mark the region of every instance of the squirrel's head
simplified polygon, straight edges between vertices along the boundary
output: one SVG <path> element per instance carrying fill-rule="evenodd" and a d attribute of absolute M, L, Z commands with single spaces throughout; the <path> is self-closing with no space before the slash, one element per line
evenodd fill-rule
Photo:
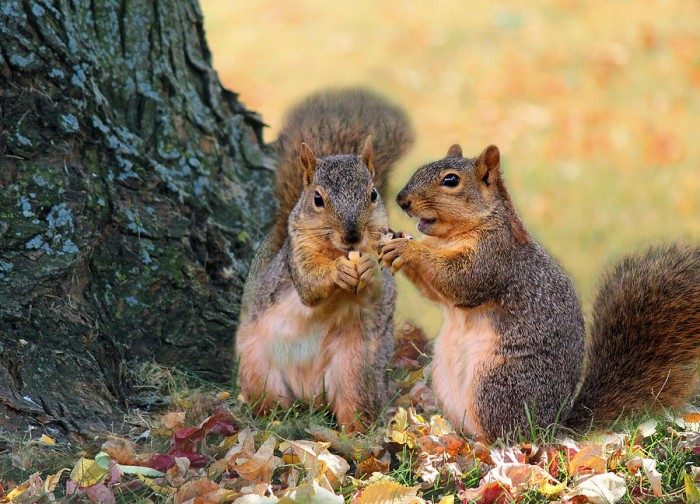
<path fill-rule="evenodd" d="M 424 234 L 447 239 L 455 233 L 476 228 L 486 220 L 499 200 L 499 195 L 502 191 L 500 168 L 500 152 L 494 144 L 486 148 L 478 158 L 465 158 L 459 145 L 455 144 L 450 147 L 445 158 L 423 166 L 417 170 L 403 189 L 398 193 L 397 203 L 408 215 L 418 218 L 418 230 Z"/>
<path fill-rule="evenodd" d="M 352 250 L 365 251 L 375 248 L 387 226 L 387 216 L 379 194 L 374 184 L 374 154 L 371 137 L 367 137 L 361 155 L 348 154 L 332 155 L 318 159 L 306 143 L 301 144 L 300 160 L 303 167 L 303 176 L 304 188 L 291 217 L 290 224 L 306 239 L 319 238 L 319 249 L 330 245 L 339 251 L 348 252 Z"/>

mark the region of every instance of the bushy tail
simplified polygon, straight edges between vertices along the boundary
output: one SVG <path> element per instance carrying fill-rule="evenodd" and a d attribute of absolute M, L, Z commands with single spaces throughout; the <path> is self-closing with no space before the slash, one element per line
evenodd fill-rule
<path fill-rule="evenodd" d="M 606 274 L 594 305 L 592 328 L 586 350 L 587 370 L 581 389 L 565 422 L 565 426 L 578 430 L 591 426 L 604 427 L 609 426 L 622 415 L 672 408 L 685 404 L 693 394 L 697 381 L 700 356 L 700 246 L 673 245 L 653 248 L 643 253 L 626 257 Z"/>
<path fill-rule="evenodd" d="M 276 191 L 280 206 L 273 231 L 273 244 L 280 246 L 286 236 L 287 220 L 303 189 L 301 165 L 299 159 L 301 142 L 307 143 L 318 157 L 339 154 L 359 154 L 368 135 L 372 135 L 374 152 L 375 182 L 383 197 L 389 170 L 393 164 L 407 149 L 413 141 L 414 135 L 407 117 L 403 111 L 378 95 L 363 89 L 324 90 L 308 97 L 288 112 L 284 124 L 274 145 L 278 158 Z"/>

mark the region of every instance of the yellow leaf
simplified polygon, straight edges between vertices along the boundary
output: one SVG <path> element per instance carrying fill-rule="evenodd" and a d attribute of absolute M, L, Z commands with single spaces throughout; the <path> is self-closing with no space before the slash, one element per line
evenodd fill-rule
<path fill-rule="evenodd" d="M 407 487 L 395 482 L 387 481 L 380 481 L 367 486 L 356 500 L 356 504 L 407 504 L 416 502 L 417 496 L 417 487 Z"/>
<path fill-rule="evenodd" d="M 565 490 L 567 486 L 565 482 L 557 484 L 553 484 L 545 481 L 541 484 L 540 488 L 540 492 L 549 497 L 555 496 L 559 494 Z"/>
<path fill-rule="evenodd" d="M 441 498 L 441 500 L 437 503 L 440 504 L 454 504 L 454 495 L 449 495 Z"/>
<path fill-rule="evenodd" d="M 67 471 L 69 469 L 65 468 L 52 475 L 47 476 L 44 485 L 44 489 L 46 493 L 50 493 L 54 491 L 58 483 L 63 472 Z"/>
<path fill-rule="evenodd" d="M 389 435 L 389 440 L 396 443 L 403 444 L 407 445 L 409 448 L 413 448 L 415 444 L 415 437 L 409 432 L 402 431 L 392 430 Z"/>
<path fill-rule="evenodd" d="M 439 415 L 433 415 L 430 420 L 430 435 L 441 436 L 454 432 L 454 431 L 447 421 Z"/>
<path fill-rule="evenodd" d="M 684 487 L 687 500 L 688 504 L 700 504 L 700 490 L 693 480 L 693 478 L 688 473 L 684 473 Z"/>
<path fill-rule="evenodd" d="M 166 496 L 173 495 L 176 491 L 176 489 L 171 487 L 157 484 L 153 479 L 144 476 L 140 474 L 137 474 L 138 479 L 142 481 L 143 484 L 152 490 L 156 493 L 162 496 Z"/>
<path fill-rule="evenodd" d="M 400 407 L 395 414 L 390 423 L 395 430 L 401 431 L 405 431 L 408 426 L 408 413 L 404 408 Z"/>
<path fill-rule="evenodd" d="M 217 394 L 217 399 L 220 401 L 226 400 L 226 399 L 230 398 L 231 394 L 227 391 L 223 391 Z"/>
<path fill-rule="evenodd" d="M 28 480 L 19 485 L 2 498 L 2 502 L 11 502 L 15 500 L 29 489 L 32 481 Z"/>
<path fill-rule="evenodd" d="M 45 434 L 42 434 L 38 441 L 43 444 L 50 445 L 55 445 L 56 441 L 51 437 Z"/>
<path fill-rule="evenodd" d="M 95 460 L 80 458 L 70 474 L 70 478 L 74 481 L 81 487 L 88 487 L 100 482 L 106 477 L 108 470 L 101 467 L 98 464 Z"/>

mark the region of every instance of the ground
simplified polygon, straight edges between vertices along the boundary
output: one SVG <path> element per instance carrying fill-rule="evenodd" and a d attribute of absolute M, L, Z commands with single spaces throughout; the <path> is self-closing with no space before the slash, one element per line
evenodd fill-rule
<path fill-rule="evenodd" d="M 435 410 L 424 378 L 427 339 L 406 338 L 417 334 L 404 331 L 392 370 L 397 392 L 380 419 L 364 433 L 346 433 L 326 410 L 298 404 L 291 411 L 279 411 L 267 417 L 256 417 L 237 399 L 238 389 L 205 382 L 195 376 L 148 364 L 139 371 L 140 386 L 163 399 L 169 406 L 157 414 L 134 410 L 126 420 L 127 434 L 102 433 L 78 443 L 76 439 L 26 433 L 21 439 L 0 437 L 0 483 L 0 502 L 45 502 L 55 498 L 63 502 L 166 502 L 206 504 L 226 501 L 237 504 L 274 503 L 399 503 L 426 504 L 534 502 L 700 502 L 697 482 L 700 477 L 700 410 L 692 409 L 682 413 L 632 419 L 615 425 L 611 430 L 580 435 L 534 427 L 516 439 L 491 444 L 457 433 Z M 5 449 L 12 442 L 12 452 Z"/>

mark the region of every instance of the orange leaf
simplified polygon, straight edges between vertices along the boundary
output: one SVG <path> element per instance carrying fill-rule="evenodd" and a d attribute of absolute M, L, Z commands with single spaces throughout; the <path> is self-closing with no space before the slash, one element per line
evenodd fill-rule
<path fill-rule="evenodd" d="M 221 500 L 221 489 L 217 484 L 210 480 L 203 478 L 185 483 L 177 492 L 174 497 L 174 504 L 181 504 L 190 503 L 195 504 L 218 504 Z"/>
<path fill-rule="evenodd" d="M 573 475 L 581 473 L 590 472 L 600 474 L 606 472 L 606 460 L 602 455 L 602 447 L 599 445 L 592 444 L 583 446 L 579 452 L 569 461 L 569 473 Z"/>

